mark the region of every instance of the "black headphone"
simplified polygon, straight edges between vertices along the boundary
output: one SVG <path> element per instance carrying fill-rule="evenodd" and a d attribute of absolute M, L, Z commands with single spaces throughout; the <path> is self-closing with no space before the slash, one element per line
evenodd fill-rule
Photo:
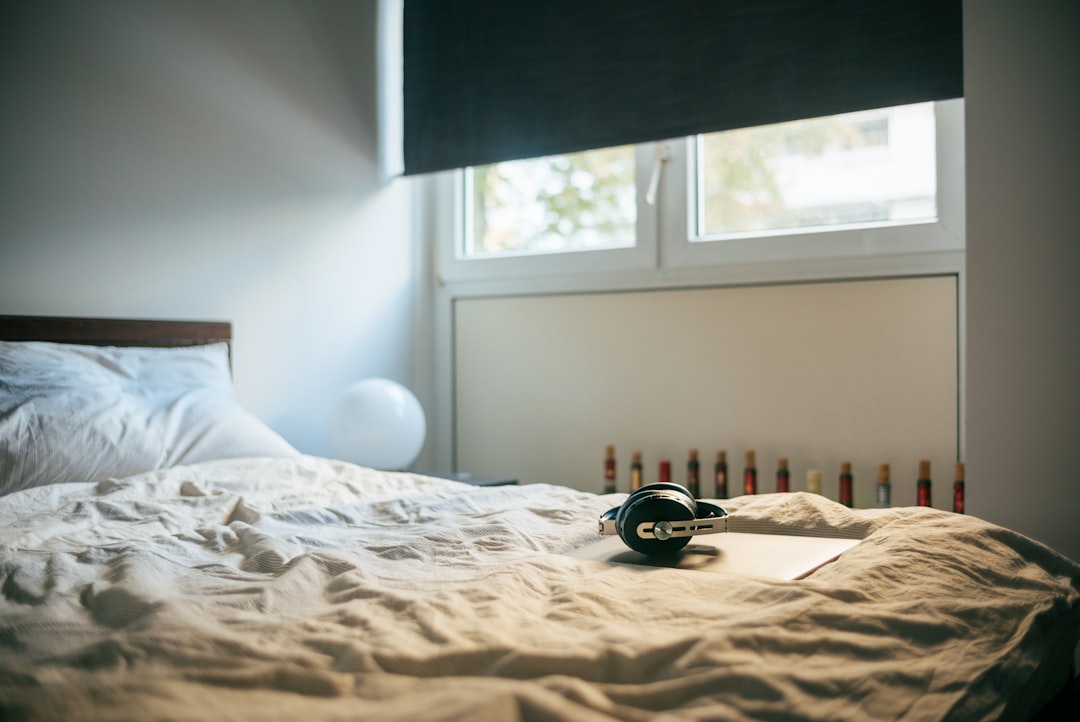
<path fill-rule="evenodd" d="M 717 505 L 697 500 L 684 486 L 667 482 L 659 482 L 643 486 L 633 492 L 622 505 L 611 509 L 601 516 L 599 524 L 600 535 L 617 535 L 632 549 L 646 555 L 668 555 L 677 552 L 687 545 L 691 536 L 723 532 L 727 531 L 727 511 Z"/>

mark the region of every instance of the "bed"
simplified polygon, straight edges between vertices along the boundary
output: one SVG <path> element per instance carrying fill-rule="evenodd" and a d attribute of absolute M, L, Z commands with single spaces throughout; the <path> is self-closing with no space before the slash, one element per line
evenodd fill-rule
<path fill-rule="evenodd" d="M 804 492 L 723 499 L 731 531 L 857 540 L 835 560 L 796 580 L 581 558 L 579 551 L 598 541 L 598 518 L 627 497 L 586 493 L 556 483 L 485 487 L 411 473 L 379 471 L 300 453 L 240 406 L 230 385 L 229 324 L 0 317 L 0 718 L 15 720 L 894 720 L 1074 719 L 1078 711 L 1073 661 L 1080 629 L 1080 566 L 1038 542 L 972 517 L 924 508 L 856 510 Z"/>

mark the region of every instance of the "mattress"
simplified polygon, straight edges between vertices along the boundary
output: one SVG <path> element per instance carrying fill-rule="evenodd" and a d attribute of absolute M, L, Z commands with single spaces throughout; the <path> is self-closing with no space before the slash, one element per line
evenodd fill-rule
<path fill-rule="evenodd" d="M 93 483 L 54 484 L 25 489 L 0 498 L 0 718 L 39 720 L 465 720 L 986 720 L 1030 718 L 1067 680 L 1080 626 L 1080 566 L 1035 541 L 972 517 L 924 508 L 854 510 L 806 493 L 752 495 L 725 501 L 732 531 L 855 538 L 861 541 L 803 579 L 787 580 L 582 559 L 573 552 L 597 541 L 597 518 L 626 495 L 595 495 L 555 485 L 480 487 L 407 473 L 380 472 L 326 459 L 301 456 L 210 461 Z"/>

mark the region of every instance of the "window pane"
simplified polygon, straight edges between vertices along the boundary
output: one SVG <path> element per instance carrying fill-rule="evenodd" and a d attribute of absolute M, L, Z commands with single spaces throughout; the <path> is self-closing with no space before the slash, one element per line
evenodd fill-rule
<path fill-rule="evenodd" d="M 464 257 L 469 258 L 627 247 L 635 245 L 636 204 L 633 145 L 570 154 L 506 162 L 471 168 L 472 212 L 465 239 Z"/>
<path fill-rule="evenodd" d="M 699 174 L 697 240 L 709 240 L 728 234 L 793 231 L 856 224 L 931 220 L 936 217 L 935 124 L 932 102 L 710 134 L 698 137 Z"/>

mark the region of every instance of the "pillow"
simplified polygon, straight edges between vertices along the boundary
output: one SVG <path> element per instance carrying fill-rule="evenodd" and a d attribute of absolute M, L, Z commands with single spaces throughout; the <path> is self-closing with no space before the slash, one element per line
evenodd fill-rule
<path fill-rule="evenodd" d="M 178 465 L 223 458 L 300 455 L 291 445 L 238 404 L 230 376 L 227 345 L 223 343 L 181 348 L 134 348 L 100 347 L 40 342 L 0 342 L 0 495 L 40 485 L 67 482 L 95 482 Z"/>

